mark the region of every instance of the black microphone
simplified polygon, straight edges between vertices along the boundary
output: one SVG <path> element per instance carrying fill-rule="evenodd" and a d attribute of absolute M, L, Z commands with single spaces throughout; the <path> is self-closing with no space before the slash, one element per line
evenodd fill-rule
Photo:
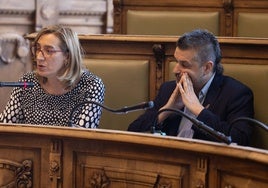
<path fill-rule="evenodd" d="M 85 101 L 81 103 L 80 103 L 74 107 L 70 114 L 69 121 L 69 126 L 72 126 L 71 120 L 75 111 L 80 107 L 86 104 L 94 104 L 103 108 L 108 111 L 113 112 L 111 113 L 122 114 L 126 114 L 126 113 L 135 111 L 140 110 L 145 110 L 153 107 L 154 105 L 153 101 L 145 102 L 143 102 L 139 104 L 133 106 L 127 107 L 127 106 L 123 108 L 119 109 L 112 109 L 106 106 L 101 104 L 101 103 L 94 101 Z"/>
<path fill-rule="evenodd" d="M 222 133 L 215 130 L 204 123 L 200 121 L 195 118 L 190 116 L 184 112 L 176 109 L 169 108 L 165 108 L 158 111 L 155 122 L 152 128 L 152 132 L 153 134 L 155 130 L 156 132 L 157 119 L 159 118 L 157 118 L 159 114 L 165 111 L 169 111 L 177 113 L 184 117 L 185 117 L 190 120 L 193 124 L 195 126 L 202 131 L 202 132 L 211 136 L 215 139 L 221 142 L 223 142 L 227 144 L 231 144 L 232 141 L 230 136 L 227 136 Z"/>
<path fill-rule="evenodd" d="M 0 82 L 0 87 L 24 87 L 22 88 L 34 87 L 34 83 L 32 82 Z"/>
<path fill-rule="evenodd" d="M 238 121 L 249 121 L 254 123 L 266 131 L 268 131 L 268 126 L 261 122 L 255 119 L 247 117 L 240 117 L 235 119 L 229 124 L 231 125 Z"/>
<path fill-rule="evenodd" d="M 126 113 L 135 111 L 139 110 L 143 110 L 141 109 L 145 110 L 153 107 L 154 105 L 153 101 L 148 101 L 150 102 L 143 102 L 139 104 L 133 106 L 127 107 L 127 106 L 123 108 L 116 110 L 114 110 L 114 112 L 119 113 Z"/>

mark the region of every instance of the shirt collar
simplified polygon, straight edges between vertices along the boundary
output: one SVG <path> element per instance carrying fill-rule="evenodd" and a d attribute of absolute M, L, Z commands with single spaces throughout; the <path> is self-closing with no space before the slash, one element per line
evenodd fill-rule
<path fill-rule="evenodd" d="M 214 77 L 215 77 L 215 73 L 213 73 L 213 74 L 206 84 L 205 84 L 199 93 L 198 97 L 199 97 L 200 102 L 203 103 L 204 100 L 210 86 Z"/>

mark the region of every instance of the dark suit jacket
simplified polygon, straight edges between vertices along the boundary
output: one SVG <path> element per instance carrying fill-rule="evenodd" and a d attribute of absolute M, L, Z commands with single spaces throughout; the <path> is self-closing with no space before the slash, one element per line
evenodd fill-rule
<path fill-rule="evenodd" d="M 216 74 L 209 89 L 203 104 L 206 108 L 198 115 L 197 119 L 214 129 L 216 131 L 223 133 L 227 136 L 231 136 L 232 141 L 240 145 L 249 145 L 251 133 L 251 128 L 247 121 L 236 121 L 238 123 L 230 124 L 233 120 L 239 117 L 248 117 L 253 118 L 254 114 L 253 99 L 253 93 L 248 87 L 236 80 L 230 77 Z M 176 85 L 176 81 L 170 81 L 161 85 L 159 92 L 154 101 L 154 107 L 148 110 L 129 125 L 128 131 L 143 132 L 148 132 L 155 125 L 158 110 L 166 104 Z M 161 125 L 161 130 L 168 135 L 176 136 L 178 133 L 178 128 L 181 117 L 179 114 L 173 114 L 166 119 Z M 193 126 L 194 132 L 193 138 L 212 141 L 217 141 L 209 135 L 203 132 L 195 126 Z"/>

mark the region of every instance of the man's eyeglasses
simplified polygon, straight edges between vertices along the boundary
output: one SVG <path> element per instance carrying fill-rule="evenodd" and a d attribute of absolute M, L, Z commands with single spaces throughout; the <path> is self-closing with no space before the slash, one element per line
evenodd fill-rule
<path fill-rule="evenodd" d="M 34 46 L 32 47 L 31 48 L 32 53 L 34 56 L 38 56 L 37 55 L 40 51 L 44 57 L 49 57 L 55 53 L 58 52 L 64 52 L 61 50 L 57 50 L 50 47 L 44 47 L 42 50 L 41 47 Z"/>

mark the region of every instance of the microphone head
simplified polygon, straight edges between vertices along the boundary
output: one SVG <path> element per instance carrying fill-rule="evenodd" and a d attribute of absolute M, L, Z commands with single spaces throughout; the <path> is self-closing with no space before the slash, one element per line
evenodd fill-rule
<path fill-rule="evenodd" d="M 149 101 L 148 103 L 148 107 L 147 108 L 149 109 L 154 107 L 154 102 L 153 101 Z"/>
<path fill-rule="evenodd" d="M 34 83 L 32 82 L 26 82 L 24 83 L 25 87 L 34 87 Z"/>

